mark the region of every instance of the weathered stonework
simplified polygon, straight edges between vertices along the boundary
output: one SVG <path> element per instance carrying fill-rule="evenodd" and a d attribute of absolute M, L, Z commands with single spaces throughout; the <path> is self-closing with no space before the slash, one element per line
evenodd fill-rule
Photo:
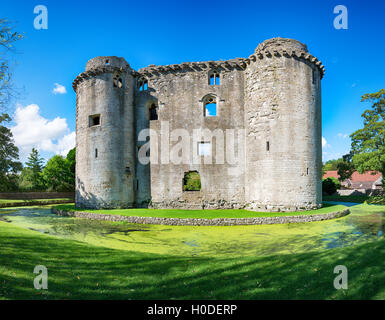
<path fill-rule="evenodd" d="M 184 63 L 165 66 L 149 66 L 135 72 L 123 58 L 113 57 L 96 57 L 87 63 L 86 70 L 74 80 L 73 87 L 77 95 L 76 180 L 76 206 L 90 208 L 143 207 L 200 209 L 205 208 L 243 208 L 259 211 L 289 211 L 315 209 L 321 206 L 321 79 L 324 74 L 324 68 L 318 59 L 309 54 L 305 45 L 293 39 L 273 38 L 258 45 L 254 54 L 247 58 L 238 58 L 226 61 L 215 61 Z M 192 161 L 182 164 L 155 162 L 145 165 L 138 162 L 138 150 L 145 142 L 137 141 L 141 130 L 149 128 L 159 133 L 164 129 L 167 121 L 168 131 L 183 128 L 192 136 L 195 129 L 208 129 L 214 132 L 215 142 L 211 144 L 213 159 L 217 154 L 215 130 L 239 129 L 243 142 L 236 137 L 233 147 L 225 147 L 224 153 L 234 150 L 242 155 L 236 163 L 196 163 Z M 182 182 L 184 174 L 189 171 L 197 171 L 201 178 L 201 191 L 183 191 Z M 217 104 L 217 116 L 205 117 L 204 106 L 207 97 L 214 97 Z M 156 145 L 151 137 L 150 143 L 151 155 L 164 151 L 165 145 Z M 215 71 L 220 75 L 220 85 L 209 85 L 209 74 Z M 156 105 L 159 120 L 149 120 L 151 105 Z M 100 116 L 100 125 L 90 126 L 91 116 Z M 168 138 L 166 142 L 169 150 L 178 142 Z M 146 80 L 149 87 L 142 91 L 138 88 Z M 196 152 L 194 141 L 190 146 L 191 153 Z M 212 138 L 204 136 L 201 140 L 213 142 Z"/>
<path fill-rule="evenodd" d="M 82 218 L 94 220 L 117 221 L 125 221 L 130 223 L 143 224 L 155 224 L 181 226 L 221 226 L 244 225 L 278 224 L 295 223 L 311 222 L 327 220 L 338 218 L 348 215 L 350 213 L 349 209 L 324 214 L 304 215 L 287 216 L 267 217 L 237 218 L 195 219 L 197 218 L 168 218 L 146 217 L 123 216 L 108 214 L 102 214 L 78 211 L 69 211 L 52 208 L 51 211 L 56 214 L 63 216 Z"/>

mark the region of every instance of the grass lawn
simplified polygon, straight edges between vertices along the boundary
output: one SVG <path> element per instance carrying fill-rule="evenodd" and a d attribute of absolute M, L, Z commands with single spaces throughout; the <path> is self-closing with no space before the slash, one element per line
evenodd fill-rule
<path fill-rule="evenodd" d="M 260 217 L 273 217 L 278 216 L 299 215 L 322 214 L 344 210 L 346 207 L 342 205 L 338 205 L 324 204 L 324 208 L 309 211 L 287 212 L 257 212 L 239 209 L 228 209 L 198 210 L 165 209 L 146 209 L 142 208 L 134 209 L 120 209 L 98 210 L 76 208 L 74 204 L 59 205 L 55 206 L 55 208 L 69 211 L 79 211 L 103 214 L 107 214 L 127 216 L 152 217 L 171 218 L 202 218 L 206 219 L 223 218 L 237 218 Z"/>
<path fill-rule="evenodd" d="M 183 257 L 164 254 L 152 254 L 106 248 L 66 239 L 60 239 L 34 231 L 14 226 L 12 224 L 0 221 L 0 299 L 385 299 L 385 241 L 381 240 L 356 246 L 297 254 L 274 254 L 269 256 L 214 257 Z M 335 275 L 332 271 L 336 265 L 345 265 L 349 272 L 349 286 L 347 290 L 337 290 L 332 286 Z M 48 269 L 48 290 L 37 290 L 33 289 L 34 269 L 35 265 L 45 265 Z"/>
<path fill-rule="evenodd" d="M 385 196 L 373 196 L 355 195 L 343 196 L 337 195 L 334 195 L 330 196 L 323 196 L 323 201 L 338 201 L 345 202 L 362 203 L 367 202 L 365 203 L 372 204 L 378 204 L 385 205 Z"/>

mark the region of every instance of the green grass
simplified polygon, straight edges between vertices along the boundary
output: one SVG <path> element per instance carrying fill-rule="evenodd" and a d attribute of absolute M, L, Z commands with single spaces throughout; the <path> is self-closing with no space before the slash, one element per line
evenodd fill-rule
<path fill-rule="evenodd" d="M 331 196 L 323 196 L 323 200 L 326 201 L 338 201 L 345 202 L 362 203 L 367 202 L 365 203 L 372 204 L 378 204 L 385 205 L 385 196 L 373 196 L 355 195 L 343 196 L 337 195 L 333 195 Z"/>
<path fill-rule="evenodd" d="M 29 202 L 41 202 L 50 201 L 67 200 L 72 200 L 68 198 L 56 198 L 54 199 L 0 199 L 0 203 L 12 203 Z"/>
<path fill-rule="evenodd" d="M 60 239 L 22 228 L 0 221 L 0 241 L 1 245 L 0 264 L 0 299 L 385 299 L 385 241 L 381 240 L 356 246 L 297 254 L 276 254 L 268 256 L 243 256 L 234 258 L 202 257 L 183 257 L 143 253 L 105 248 L 65 239 Z M 347 290 L 337 290 L 332 286 L 335 275 L 332 271 L 336 265 L 345 265 L 348 269 L 349 286 Z M 48 269 L 48 290 L 37 290 L 33 289 L 34 269 L 35 265 L 45 265 Z"/>
<path fill-rule="evenodd" d="M 127 216 L 144 217 L 178 218 L 202 218 L 206 219 L 223 218 L 237 218 L 260 217 L 269 217 L 299 215 L 322 214 L 339 211 L 345 209 L 346 207 L 342 205 L 335 205 L 325 204 L 323 208 L 309 211 L 285 212 L 257 212 L 239 209 L 232 209 L 200 210 L 192 210 L 170 209 L 145 209 L 141 208 L 135 209 L 120 209 L 98 210 L 77 208 L 72 204 L 60 205 L 54 206 L 54 208 L 69 211 L 80 211 L 101 214 L 106 214 Z"/>

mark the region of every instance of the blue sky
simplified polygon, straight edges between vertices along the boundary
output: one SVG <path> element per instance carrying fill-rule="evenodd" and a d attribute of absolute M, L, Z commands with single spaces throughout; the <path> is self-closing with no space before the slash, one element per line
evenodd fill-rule
<path fill-rule="evenodd" d="M 361 95 L 368 92 L 375 92 L 385 87 L 384 31 L 385 1 L 344 1 L 294 1 L 121 1 L 15 1 L 1 0 L 1 17 L 15 22 L 17 30 L 24 32 L 26 38 L 17 44 L 17 53 L 12 55 L 15 85 L 24 89 L 13 105 L 19 107 L 19 113 L 14 115 L 14 128 L 24 157 L 33 144 L 38 144 L 42 154 L 46 158 L 56 153 L 64 153 L 73 140 L 75 127 L 75 95 L 71 86 L 73 79 L 84 70 L 85 64 L 92 57 L 104 55 L 123 56 L 135 70 L 151 64 L 161 65 L 193 61 L 215 60 L 249 56 L 261 41 L 275 36 L 294 38 L 306 44 L 310 52 L 322 61 L 327 71 L 322 83 L 323 136 L 326 140 L 323 150 L 323 161 L 341 156 L 350 150 L 350 140 L 348 135 L 362 126 L 361 114 L 369 105 L 360 102 Z M 48 8 L 48 30 L 37 30 L 33 28 L 34 7 L 41 4 Z M 348 30 L 336 30 L 333 25 L 334 15 L 333 7 L 342 4 L 348 8 Z M 26 131 L 28 119 L 35 119 L 35 131 L 32 135 Z M 59 93 L 53 93 L 55 84 L 59 84 Z"/>

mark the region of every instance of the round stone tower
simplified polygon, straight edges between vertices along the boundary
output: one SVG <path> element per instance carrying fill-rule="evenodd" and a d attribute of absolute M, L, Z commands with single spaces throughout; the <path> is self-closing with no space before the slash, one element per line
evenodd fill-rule
<path fill-rule="evenodd" d="M 131 68 L 123 58 L 110 56 L 106 57 L 97 57 L 88 61 L 85 72 L 81 73 L 72 83 L 77 96 L 76 106 L 76 206 L 88 208 L 108 208 L 131 207 L 135 204 L 135 148 L 134 105 L 134 79 Z"/>
<path fill-rule="evenodd" d="M 321 178 L 322 163 L 321 106 L 321 79 L 324 73 L 324 68 L 316 58 L 309 54 L 306 46 L 297 40 L 280 38 L 274 38 L 265 41 L 257 47 L 254 54 L 249 57 L 248 65 L 245 71 L 245 108 L 246 154 L 245 194 L 246 202 L 250 209 L 260 211 L 290 211 L 310 209 L 320 207 L 322 199 Z"/>

